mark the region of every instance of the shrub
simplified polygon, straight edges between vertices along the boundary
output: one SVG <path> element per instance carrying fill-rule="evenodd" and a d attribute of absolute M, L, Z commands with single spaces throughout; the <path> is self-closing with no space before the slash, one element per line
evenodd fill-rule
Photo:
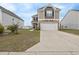
<path fill-rule="evenodd" d="M 9 30 L 13 33 L 18 33 L 18 25 L 10 25 L 6 28 Z"/>
<path fill-rule="evenodd" d="M 4 28 L 0 23 L 0 33 L 1 35 L 4 31 Z"/>

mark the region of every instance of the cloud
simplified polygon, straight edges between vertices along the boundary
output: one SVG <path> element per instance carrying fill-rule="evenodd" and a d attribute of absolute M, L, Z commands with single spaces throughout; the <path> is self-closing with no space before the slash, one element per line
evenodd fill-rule
<path fill-rule="evenodd" d="M 66 7 L 60 4 L 56 4 L 58 3 L 54 4 L 51 4 L 55 7 L 61 8 L 60 9 L 64 8 Z"/>
<path fill-rule="evenodd" d="M 64 3 L 66 4 L 59 4 L 55 6 L 57 6 L 61 9 L 60 14 L 60 19 L 62 19 L 68 11 L 68 10 L 73 9 L 74 5 L 75 4 L 70 4 Z"/>
<path fill-rule="evenodd" d="M 20 17 L 21 16 L 25 21 L 25 25 L 31 25 L 32 17 L 32 16 L 36 14 L 36 12 L 31 12 L 29 13 L 18 13 Z M 22 15 L 23 15 L 23 16 L 22 17 Z"/>
<path fill-rule="evenodd" d="M 1 6 L 9 10 L 14 12 L 15 10 L 16 12 L 16 9 L 14 5 L 15 4 L 7 3 L 1 3 L 0 6 Z"/>

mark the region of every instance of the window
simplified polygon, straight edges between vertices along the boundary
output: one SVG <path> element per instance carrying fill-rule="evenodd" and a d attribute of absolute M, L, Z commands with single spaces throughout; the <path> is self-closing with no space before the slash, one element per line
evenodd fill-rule
<path fill-rule="evenodd" d="M 14 21 L 14 18 L 11 20 Z"/>
<path fill-rule="evenodd" d="M 12 21 L 14 25 L 14 17 L 12 20 Z"/>
<path fill-rule="evenodd" d="M 54 18 L 54 9 L 51 7 L 47 7 L 45 10 L 45 18 Z"/>
<path fill-rule="evenodd" d="M 34 21 L 38 21 L 38 17 L 34 17 Z"/>
<path fill-rule="evenodd" d="M 52 17 L 52 10 L 47 10 L 46 13 L 46 17 Z"/>

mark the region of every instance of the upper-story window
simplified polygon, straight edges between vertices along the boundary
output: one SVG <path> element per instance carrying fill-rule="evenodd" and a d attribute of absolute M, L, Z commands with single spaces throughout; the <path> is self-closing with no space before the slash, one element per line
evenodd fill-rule
<path fill-rule="evenodd" d="M 52 7 L 47 7 L 45 10 L 45 18 L 54 18 L 54 11 Z"/>
<path fill-rule="evenodd" d="M 46 17 L 52 17 L 52 10 L 47 10 L 46 13 Z"/>
<path fill-rule="evenodd" d="M 34 21 L 38 21 L 38 17 L 34 17 L 34 19 L 33 17 Z"/>

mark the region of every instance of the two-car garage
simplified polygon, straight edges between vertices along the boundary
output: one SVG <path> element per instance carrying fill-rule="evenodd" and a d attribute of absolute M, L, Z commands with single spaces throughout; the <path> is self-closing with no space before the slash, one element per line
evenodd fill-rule
<path fill-rule="evenodd" d="M 40 24 L 40 29 L 43 30 L 58 30 L 58 23 L 48 22 L 43 22 L 41 23 Z"/>

